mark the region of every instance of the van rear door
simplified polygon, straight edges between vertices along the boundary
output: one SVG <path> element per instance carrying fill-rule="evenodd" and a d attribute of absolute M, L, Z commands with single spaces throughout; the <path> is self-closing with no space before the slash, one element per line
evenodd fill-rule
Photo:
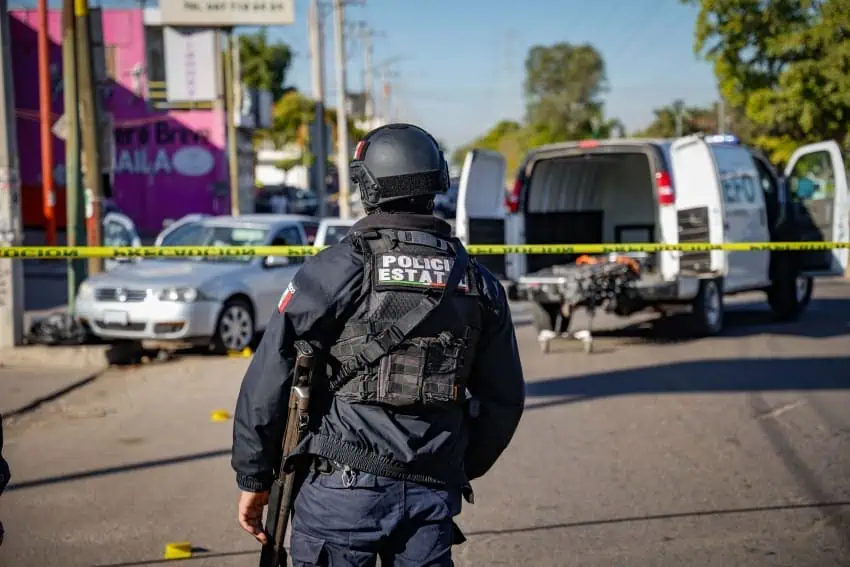
<path fill-rule="evenodd" d="M 680 244 L 709 242 L 715 244 L 724 243 L 724 226 L 720 180 L 712 152 L 708 144 L 700 136 L 688 136 L 674 141 L 670 148 L 670 156 L 673 173 Z M 694 276 L 727 275 L 727 261 L 725 252 L 720 250 L 708 252 L 680 252 L 680 274 L 684 276 Z"/>
<path fill-rule="evenodd" d="M 832 140 L 799 147 L 792 155 L 784 172 L 789 183 L 794 221 L 802 241 L 820 241 L 847 242 L 850 237 L 850 200 L 848 196 L 848 178 L 839 145 Z M 842 275 L 847 270 L 849 249 L 803 252 L 803 271 L 808 275 Z"/>
<path fill-rule="evenodd" d="M 497 152 L 475 149 L 467 153 L 461 175 L 458 192 L 455 226 L 455 234 L 465 245 L 484 244 L 504 244 L 506 240 L 504 198 L 505 200 L 505 184 L 506 162 L 503 156 Z M 506 279 L 506 263 L 504 255 L 490 255 L 478 257 L 479 262 L 501 279 Z"/>

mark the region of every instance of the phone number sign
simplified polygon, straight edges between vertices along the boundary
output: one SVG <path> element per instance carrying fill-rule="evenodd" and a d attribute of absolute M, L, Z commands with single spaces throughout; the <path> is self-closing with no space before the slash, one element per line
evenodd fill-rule
<path fill-rule="evenodd" d="M 168 0 L 160 2 L 161 24 L 168 26 L 217 27 L 293 25 L 295 19 L 294 0 Z"/>

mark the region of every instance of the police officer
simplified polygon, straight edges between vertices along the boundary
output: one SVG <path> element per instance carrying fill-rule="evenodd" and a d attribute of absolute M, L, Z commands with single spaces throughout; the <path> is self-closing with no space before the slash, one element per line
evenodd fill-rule
<path fill-rule="evenodd" d="M 450 566 L 452 544 L 463 540 L 452 519 L 461 511 L 462 498 L 472 501 L 470 481 L 486 474 L 507 446 L 518 425 L 524 406 L 524 380 L 507 298 L 499 280 L 468 256 L 446 222 L 432 215 L 434 195 L 448 191 L 450 174 L 439 144 L 424 129 L 408 124 L 390 124 L 373 130 L 357 146 L 349 172 L 367 213 L 341 242 L 308 259 L 285 290 L 242 383 L 235 413 L 232 463 L 240 490 L 239 519 L 241 526 L 263 543 L 262 519 L 274 470 L 278 467 L 296 338 L 310 341 L 326 354 L 312 391 L 309 433 L 290 458 L 305 472 L 292 511 L 290 553 L 294 566 L 374 566 L 378 556 L 384 566 Z"/>
<path fill-rule="evenodd" d="M 4 440 L 3 439 L 2 415 L 0 415 L 0 496 L 3 493 L 10 479 L 10 470 L 8 464 L 3 457 L 2 452 Z M 0 522 L 0 546 L 2 546 L 4 535 L 4 528 L 2 522 Z"/>

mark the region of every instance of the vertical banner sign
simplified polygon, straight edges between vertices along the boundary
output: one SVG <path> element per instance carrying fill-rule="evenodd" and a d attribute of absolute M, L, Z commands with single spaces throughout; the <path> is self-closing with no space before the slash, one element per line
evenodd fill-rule
<path fill-rule="evenodd" d="M 214 30 L 201 30 L 190 28 L 178 28 L 166 27 L 164 31 L 164 41 L 166 81 L 166 93 L 168 102 L 208 102 L 217 100 L 218 91 L 216 71 L 218 67 L 217 63 L 216 38 Z"/>

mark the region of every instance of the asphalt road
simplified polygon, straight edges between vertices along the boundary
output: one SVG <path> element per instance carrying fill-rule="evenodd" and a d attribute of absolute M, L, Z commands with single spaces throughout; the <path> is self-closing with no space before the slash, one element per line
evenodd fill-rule
<path fill-rule="evenodd" d="M 850 283 L 821 284 L 809 311 L 798 324 L 772 325 L 762 303 L 732 305 L 723 337 L 693 341 L 678 340 L 668 325 L 597 333 L 597 353 L 585 356 L 578 343 L 556 343 L 548 356 L 541 355 L 521 305 L 516 311 L 528 391 L 527 410 L 513 443 L 491 474 L 475 483 L 476 504 L 465 508 L 458 521 L 470 540 L 455 550 L 458 566 L 487 565 L 677 566 L 682 565 L 827 567 L 850 563 Z M 6 524 L 6 542 L 0 549 L 0 566 L 151 565 L 161 561 L 166 542 L 188 540 L 197 548 L 191 565 L 256 566 L 257 547 L 235 522 L 236 489 L 228 458 L 232 422 L 211 422 L 211 410 L 232 409 L 247 360 L 194 356 L 166 363 L 113 372 L 7 425 L 7 456 L 13 467 L 13 484 L 0 501 L 0 519 Z"/>

